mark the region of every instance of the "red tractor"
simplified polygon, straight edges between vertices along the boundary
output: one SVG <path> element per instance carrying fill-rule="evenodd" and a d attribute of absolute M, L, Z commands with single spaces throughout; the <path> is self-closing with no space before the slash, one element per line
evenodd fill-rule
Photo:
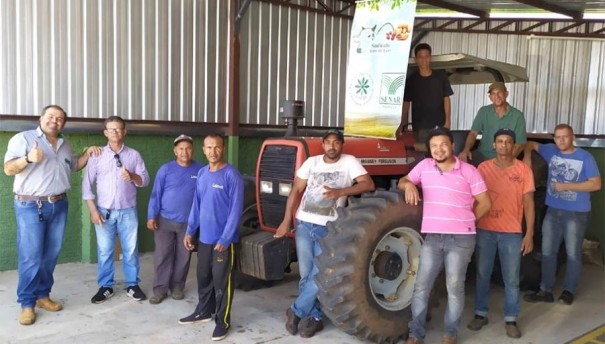
<path fill-rule="evenodd" d="M 316 278 L 322 310 L 333 323 L 344 331 L 361 339 L 376 342 L 395 342 L 407 333 L 407 324 L 411 316 L 410 306 L 423 238 L 419 233 L 423 207 L 406 205 L 401 193 L 394 187 L 399 179 L 408 173 L 416 163 L 425 157 L 425 153 L 414 149 L 415 139 L 411 132 L 404 132 L 404 136 L 398 140 L 347 137 L 343 151 L 359 159 L 373 179 L 378 191 L 349 199 L 347 207 L 338 209 L 338 220 L 328 223 L 329 233 L 321 242 L 322 254 L 316 259 L 320 270 Z M 244 222 L 253 220 L 261 231 L 242 233 L 238 267 L 239 272 L 263 280 L 280 280 L 295 256 L 292 233 L 288 239 L 273 239 L 272 235 L 283 219 L 286 202 L 295 177 L 295 172 L 308 157 L 323 153 L 320 137 L 292 137 L 266 139 L 259 153 L 256 175 L 256 205 L 251 204 L 244 216 Z M 466 76 L 476 71 L 488 72 L 490 80 L 507 80 L 502 75 L 484 66 L 472 68 L 466 67 Z M 455 132 L 455 140 L 459 148 L 463 143 L 467 132 Z M 254 206 L 259 217 L 254 217 Z"/>

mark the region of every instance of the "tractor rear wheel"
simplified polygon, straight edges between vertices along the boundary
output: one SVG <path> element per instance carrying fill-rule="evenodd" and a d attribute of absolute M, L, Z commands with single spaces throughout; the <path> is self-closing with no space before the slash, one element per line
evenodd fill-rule
<path fill-rule="evenodd" d="M 411 316 L 410 307 L 423 239 L 419 234 L 422 207 L 405 205 L 401 192 L 379 191 L 358 198 L 350 198 L 348 207 L 339 209 L 339 215 L 337 220 L 328 224 L 329 233 L 321 242 L 322 254 L 315 259 L 320 271 L 315 277 L 319 288 L 318 298 L 324 313 L 336 326 L 348 333 L 361 339 L 380 343 L 397 341 L 408 332 L 407 324 Z"/>

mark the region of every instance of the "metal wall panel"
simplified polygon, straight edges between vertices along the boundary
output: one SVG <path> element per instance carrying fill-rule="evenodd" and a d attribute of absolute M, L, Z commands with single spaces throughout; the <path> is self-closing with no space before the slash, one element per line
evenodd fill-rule
<path fill-rule="evenodd" d="M 421 40 L 433 46 L 433 54 L 439 54 L 459 52 L 527 67 L 530 82 L 526 83 L 518 83 L 508 84 L 509 94 L 508 102 L 523 111 L 526 118 L 528 131 L 536 133 L 551 133 L 557 123 L 569 123 L 578 134 L 605 135 L 605 42 L 601 40 L 547 37 L 531 37 L 520 35 L 510 35 L 432 32 Z M 457 129 L 469 129 L 479 108 L 490 103 L 487 94 L 487 85 L 476 85 L 453 86 L 455 94 L 452 98 L 452 128 Z M 564 27 L 566 23 L 555 23 L 552 25 Z M 527 22 L 522 24 L 527 27 L 535 23 Z M 594 25 L 604 27 L 604 23 L 595 23 Z"/>
<path fill-rule="evenodd" d="M 283 124 L 279 117 L 279 109 L 284 100 L 293 99 L 304 100 L 306 116 L 302 124 L 309 126 L 343 126 L 345 83 L 345 76 L 351 20 L 267 3 L 252 2 L 244 20 L 241 36 L 240 79 L 240 119 L 242 123 L 265 124 Z"/>
<path fill-rule="evenodd" d="M 233 10 L 228 0 L 1 0 L 0 5 L 0 78 L 0 113 L 32 115 L 47 103 L 60 103 L 73 117 L 102 118 L 114 114 L 130 119 L 215 122 L 223 123 L 228 120 L 230 37 L 229 17 Z M 351 20 L 253 0 L 244 18 L 241 33 L 239 96 L 241 122 L 253 124 L 284 124 L 279 118 L 279 107 L 285 99 L 303 99 L 306 103 L 306 118 L 302 124 L 309 126 L 343 126 L 345 82 Z M 569 122 L 579 134 L 605 134 L 605 42 L 596 40 L 552 39 L 528 39 L 524 36 L 432 32 L 423 39 L 434 47 L 434 54 L 460 52 L 526 66 L 530 77 L 530 83 L 509 85 L 509 102 L 525 112 L 529 132 L 550 132 L 557 122 Z M 468 129 L 479 107 L 489 103 L 486 85 L 454 86 L 453 107 L 453 129 Z M 595 29 L 604 28 L 605 24 L 595 22 Z M 563 28 L 567 23 L 553 23 Z M 526 28 L 534 23 L 524 21 Z"/>
<path fill-rule="evenodd" d="M 39 109 L 50 102 L 62 105 L 72 117 L 103 118 L 109 115 L 119 115 L 127 119 L 226 122 L 228 111 L 228 87 L 229 29 L 230 1 L 203 0 L 1 0 L 0 6 L 0 84 L 4 85 L 0 94 L 0 113 L 29 115 L 38 113 Z"/>

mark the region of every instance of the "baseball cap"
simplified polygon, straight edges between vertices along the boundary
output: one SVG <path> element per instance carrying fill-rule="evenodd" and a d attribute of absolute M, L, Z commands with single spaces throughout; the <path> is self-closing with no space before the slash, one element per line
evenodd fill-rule
<path fill-rule="evenodd" d="M 513 140 L 514 143 L 516 140 L 516 136 L 514 131 L 510 129 L 506 128 L 502 128 L 498 130 L 497 130 L 495 134 L 494 135 L 494 142 L 498 136 L 502 135 L 506 135 L 510 136 Z"/>
<path fill-rule="evenodd" d="M 338 139 L 339 140 L 344 143 L 344 136 L 342 132 L 337 129 L 329 129 L 323 136 L 323 140 L 324 140 L 330 135 L 336 135 Z"/>
<path fill-rule="evenodd" d="M 174 141 L 174 145 L 176 146 L 179 142 L 183 141 L 187 141 L 193 144 L 193 139 L 191 137 L 184 134 L 180 134 Z"/>
<path fill-rule="evenodd" d="M 488 94 L 492 92 L 495 89 L 497 89 L 507 92 L 507 87 L 506 89 L 505 83 L 501 82 L 495 82 L 491 84 L 488 89 Z"/>

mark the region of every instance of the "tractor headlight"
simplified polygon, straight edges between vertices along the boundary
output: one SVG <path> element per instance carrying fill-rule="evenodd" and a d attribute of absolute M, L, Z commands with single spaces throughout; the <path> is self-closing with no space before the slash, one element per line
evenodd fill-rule
<path fill-rule="evenodd" d="M 287 197 L 290 194 L 292 186 L 292 183 L 279 183 L 279 195 Z"/>
<path fill-rule="evenodd" d="M 261 181 L 260 186 L 260 192 L 263 193 L 272 194 L 273 192 L 273 183 L 270 181 Z"/>

